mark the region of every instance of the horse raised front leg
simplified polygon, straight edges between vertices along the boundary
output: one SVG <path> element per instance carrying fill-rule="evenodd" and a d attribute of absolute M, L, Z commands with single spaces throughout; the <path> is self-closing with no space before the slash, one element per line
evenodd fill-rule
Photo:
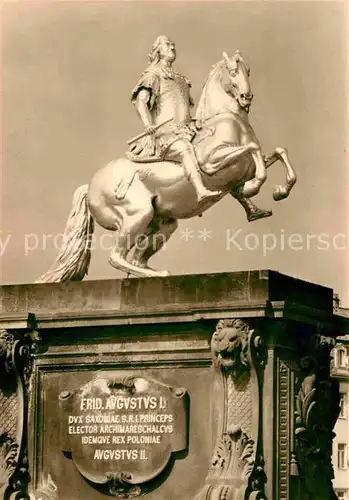
<path fill-rule="evenodd" d="M 208 175 L 213 175 L 220 170 L 228 166 L 233 162 L 236 161 L 243 156 L 254 152 L 260 148 L 256 143 L 252 142 L 248 144 L 243 146 L 234 146 L 227 144 L 222 144 L 213 149 L 204 165 L 201 166 L 202 171 Z"/>
<path fill-rule="evenodd" d="M 272 155 L 265 157 L 265 163 L 267 168 L 273 164 L 280 159 L 286 170 L 286 185 L 279 185 L 275 186 L 273 193 L 273 197 L 275 201 L 279 201 L 288 197 L 289 194 L 295 184 L 297 180 L 296 174 L 291 163 L 289 159 L 287 150 L 281 147 L 277 147 Z"/>
<path fill-rule="evenodd" d="M 255 163 L 256 168 L 255 173 L 255 177 L 244 184 L 241 190 L 242 197 L 248 198 L 252 197 L 258 194 L 267 177 L 266 170 L 266 166 L 260 148 L 257 150 L 251 153 Z"/>

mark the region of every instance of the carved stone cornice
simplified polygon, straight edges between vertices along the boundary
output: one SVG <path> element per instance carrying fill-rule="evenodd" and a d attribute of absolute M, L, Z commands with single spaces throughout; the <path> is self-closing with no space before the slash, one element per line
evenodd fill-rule
<path fill-rule="evenodd" d="M 9 500 L 13 498 L 17 500 L 29 500 L 28 485 L 29 481 L 27 439 L 28 399 L 28 393 L 32 369 L 32 353 L 35 349 L 36 341 L 39 335 L 35 332 L 31 332 L 17 337 L 15 333 L 9 332 L 5 330 L 0 330 L 0 387 L 5 397 L 16 392 L 18 404 L 17 425 L 17 437 L 18 443 L 10 442 L 10 438 L 4 432 L 0 438 L 0 444 L 2 441 L 2 468 L 8 472 L 7 483 L 4 494 L 4 500 Z M 7 449 L 6 456 L 4 454 Z"/>
<path fill-rule="evenodd" d="M 219 380 L 223 406 L 220 410 L 223 418 L 218 434 L 209 472 L 204 486 L 195 500 L 260 500 L 265 499 L 265 487 L 266 477 L 264 469 L 263 442 L 262 429 L 263 423 L 262 404 L 263 382 L 263 374 L 266 361 L 266 350 L 261 337 L 246 322 L 239 319 L 219 320 L 211 341 L 211 349 L 214 367 Z"/>

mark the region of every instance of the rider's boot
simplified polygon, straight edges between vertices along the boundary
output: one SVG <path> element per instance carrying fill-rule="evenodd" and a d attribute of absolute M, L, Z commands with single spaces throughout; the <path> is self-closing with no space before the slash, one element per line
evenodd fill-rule
<path fill-rule="evenodd" d="M 182 152 L 182 160 L 185 171 L 188 178 L 195 190 L 197 195 L 197 200 L 199 203 L 208 198 L 217 197 L 221 195 L 221 191 L 213 191 L 209 190 L 203 185 L 201 176 L 197 160 L 194 152 L 188 148 Z"/>
<path fill-rule="evenodd" d="M 250 222 L 263 218 L 272 216 L 272 211 L 259 208 L 252 202 L 250 198 L 246 198 L 236 193 L 232 193 L 233 195 L 241 205 L 244 209 L 246 213 L 247 219 Z"/>

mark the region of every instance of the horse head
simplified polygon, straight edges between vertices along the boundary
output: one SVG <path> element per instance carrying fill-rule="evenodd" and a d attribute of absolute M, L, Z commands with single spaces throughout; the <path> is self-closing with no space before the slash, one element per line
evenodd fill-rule
<path fill-rule="evenodd" d="M 198 104 L 196 115 L 197 119 L 203 121 L 217 114 L 228 110 L 236 112 L 243 110 L 248 114 L 253 97 L 249 77 L 250 71 L 248 66 L 238 51 L 236 51 L 235 55 L 230 57 L 223 51 L 223 59 L 213 66 L 206 80 L 201 97 Z"/>
<path fill-rule="evenodd" d="M 240 107 L 248 113 L 253 97 L 249 80 L 250 70 L 248 66 L 238 51 L 237 50 L 233 57 L 229 57 L 224 51 L 223 54 L 224 62 L 229 75 L 230 85 L 225 90 L 230 93 L 238 103 Z"/>

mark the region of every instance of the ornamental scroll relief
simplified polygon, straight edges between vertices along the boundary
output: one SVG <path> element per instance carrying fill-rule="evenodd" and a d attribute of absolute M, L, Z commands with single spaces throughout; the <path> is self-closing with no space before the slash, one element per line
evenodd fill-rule
<path fill-rule="evenodd" d="M 0 492 L 3 496 L 3 500 L 29 500 L 28 486 L 30 482 L 27 445 L 28 427 L 27 421 L 28 415 L 28 398 L 32 369 L 32 354 L 36 348 L 36 342 L 39 338 L 37 332 L 31 331 L 20 336 L 6 330 L 0 330 L 0 387 L 2 399 L 5 407 L 11 401 L 15 401 L 16 414 L 15 419 L 16 437 L 10 436 L 6 429 L 0 429 Z"/>
<path fill-rule="evenodd" d="M 334 490 L 332 480 L 334 476 L 331 458 L 332 454 L 332 442 L 335 435 L 333 431 L 340 409 L 339 404 L 340 400 L 338 380 L 331 377 L 330 371 L 331 351 L 335 344 L 335 340 L 331 337 L 317 333 L 309 339 L 305 339 L 300 347 L 303 356 L 299 356 L 299 365 L 297 373 L 297 388 L 295 416 L 295 458 L 297 462 L 297 473 L 298 487 L 292 489 L 291 500 L 337 500 Z"/>
<path fill-rule="evenodd" d="M 215 372 L 217 379 L 223 406 L 220 410 L 223 412 L 219 428 L 214 452 L 205 485 L 194 500 L 265 500 L 265 488 L 266 476 L 264 470 L 262 430 L 263 417 L 262 412 L 263 374 L 266 361 L 266 349 L 260 336 L 244 321 L 237 319 L 231 320 L 219 320 L 211 341 L 211 348 Z"/>

